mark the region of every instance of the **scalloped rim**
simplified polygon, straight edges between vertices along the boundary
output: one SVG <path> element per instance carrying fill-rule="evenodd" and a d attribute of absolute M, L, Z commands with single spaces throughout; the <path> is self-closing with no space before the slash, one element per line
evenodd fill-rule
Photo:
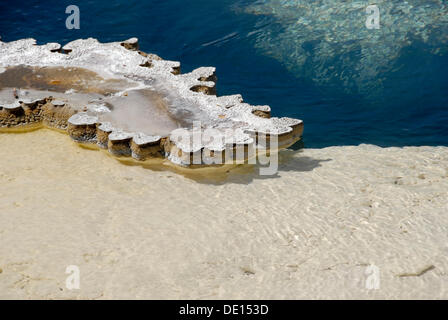
<path fill-rule="evenodd" d="M 70 103 L 49 97 L 30 101 L 15 101 L 11 104 L 0 101 L 0 113 L 8 112 L 20 108 L 26 109 L 29 105 L 41 105 L 49 102 L 55 107 L 68 110 L 73 114 L 65 121 L 46 121 L 45 116 L 35 118 L 34 122 L 43 122 L 67 130 L 70 136 L 78 142 L 93 142 L 104 148 L 107 147 L 112 154 L 130 156 L 140 160 L 161 155 L 166 157 L 175 164 L 189 166 L 188 158 L 197 152 L 207 150 L 221 151 L 236 145 L 253 145 L 259 135 L 275 136 L 280 140 L 279 148 L 287 147 L 300 139 L 303 132 L 303 122 L 297 119 L 287 118 L 270 118 L 270 106 L 253 106 L 243 102 L 242 95 L 216 96 L 216 69 L 212 67 L 202 67 L 185 74 L 180 74 L 180 62 L 164 60 L 153 54 L 147 54 L 138 50 L 138 38 L 132 38 L 122 42 L 102 43 L 92 38 L 75 40 L 63 46 L 54 42 L 39 46 L 34 39 L 25 39 L 6 43 L 0 42 L 0 69 L 21 65 L 36 67 L 79 67 L 93 71 L 107 79 L 127 79 L 139 83 L 156 81 L 163 83 L 164 89 L 194 106 L 196 111 L 207 120 L 201 125 L 220 131 L 233 130 L 232 136 L 225 136 L 222 142 L 207 143 L 202 140 L 195 144 L 185 143 L 185 138 L 193 134 L 193 128 L 176 129 L 167 137 L 145 135 L 140 132 L 127 132 L 109 123 L 101 123 L 97 115 L 72 107 Z M 0 127 L 14 127 L 32 123 L 8 121 L 12 116 L 2 118 L 0 114 Z M 158 143 L 160 150 L 153 150 Z M 143 148 L 152 149 L 147 153 Z"/>

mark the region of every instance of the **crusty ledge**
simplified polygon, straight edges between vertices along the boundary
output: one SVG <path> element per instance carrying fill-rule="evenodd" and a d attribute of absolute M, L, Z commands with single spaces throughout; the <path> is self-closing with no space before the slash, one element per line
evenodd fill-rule
<path fill-rule="evenodd" d="M 156 157 L 165 157 L 177 165 L 185 166 L 218 164 L 222 161 L 228 162 L 246 160 L 257 153 L 276 150 L 290 146 L 301 138 L 303 131 L 303 121 L 296 119 L 271 117 L 270 106 L 253 106 L 243 102 L 241 95 L 224 96 L 218 97 L 216 93 L 216 70 L 212 67 L 202 67 L 185 74 L 181 74 L 179 62 L 164 60 L 153 54 L 148 54 L 139 50 L 138 39 L 134 38 L 121 42 L 101 43 L 95 39 L 75 40 L 63 46 L 56 43 L 37 45 L 35 39 L 25 39 L 7 43 L 0 42 L 0 89 L 3 93 L 0 97 L 0 129 L 7 130 L 21 128 L 43 126 L 65 130 L 73 140 L 82 143 L 93 143 L 119 157 L 131 157 L 140 161 Z M 111 90 L 87 88 L 97 94 L 125 97 L 129 92 L 150 88 L 164 93 L 168 105 L 167 111 L 183 125 L 167 134 L 159 135 L 125 129 L 116 124 L 103 120 L 101 111 L 90 104 L 81 105 L 72 102 L 70 94 L 49 94 L 61 87 L 61 80 L 53 80 L 48 84 L 47 95 L 40 93 L 30 98 L 17 96 L 16 89 L 8 86 L 8 82 L 1 75 L 17 65 L 41 69 L 58 67 L 66 73 L 67 68 L 89 70 L 85 74 L 98 79 L 97 84 L 110 79 L 126 83 L 125 91 L 115 88 Z M 212 130 L 219 138 L 203 137 L 207 130 Z M 188 111 L 189 117 L 178 116 L 179 111 Z M 237 158 L 237 148 L 243 149 L 242 158 Z M 11 90 L 11 97 L 5 98 L 6 90 Z M 69 84 L 80 83 L 70 79 Z M 200 139 L 193 138 L 199 132 Z M 33 89 L 31 85 L 22 89 Z"/>

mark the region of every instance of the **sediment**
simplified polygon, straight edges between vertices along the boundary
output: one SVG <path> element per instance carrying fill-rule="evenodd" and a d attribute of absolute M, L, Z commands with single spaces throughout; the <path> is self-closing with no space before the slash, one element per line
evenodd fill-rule
<path fill-rule="evenodd" d="M 182 75 L 179 62 L 163 60 L 156 55 L 139 51 L 138 39 L 132 38 L 122 42 L 100 44 L 96 39 L 77 40 L 63 46 L 54 43 L 38 46 L 33 38 L 6 43 L 0 42 L 0 130 L 5 131 L 41 127 L 46 127 L 64 130 L 75 142 L 95 144 L 118 157 L 130 157 L 141 162 L 151 158 L 166 158 L 178 165 L 189 167 L 248 160 L 251 156 L 288 147 L 299 140 L 303 133 L 303 121 L 296 119 L 271 117 L 270 106 L 253 106 L 243 102 L 241 95 L 218 97 L 216 87 L 217 78 L 215 67 L 202 67 Z M 152 130 L 150 125 L 137 126 L 133 124 L 141 119 L 158 122 L 150 119 L 152 110 L 147 114 L 146 103 L 168 124 L 166 130 Z M 115 120 L 121 116 L 119 112 L 133 114 L 125 123 Z M 199 133 L 199 140 L 194 137 Z"/>

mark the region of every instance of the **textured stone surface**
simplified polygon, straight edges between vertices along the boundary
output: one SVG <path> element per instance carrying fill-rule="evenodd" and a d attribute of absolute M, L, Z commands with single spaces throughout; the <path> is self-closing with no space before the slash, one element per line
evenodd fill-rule
<path fill-rule="evenodd" d="M 216 70 L 212 67 L 202 67 L 185 74 L 180 74 L 180 62 L 166 61 L 155 55 L 144 53 L 138 50 L 138 39 L 132 38 L 123 42 L 100 43 L 95 39 L 90 38 L 85 40 L 77 40 L 62 46 L 54 43 L 38 46 L 34 39 L 25 39 L 7 43 L 0 42 L 0 128 L 20 128 L 35 124 L 66 130 L 76 142 L 93 143 L 117 156 L 132 157 L 138 161 L 154 157 L 164 156 L 176 164 L 190 167 L 192 156 L 199 160 L 198 165 L 206 165 L 211 152 L 230 153 L 240 146 L 245 150 L 243 159 L 228 158 L 235 160 L 247 160 L 247 150 L 251 148 L 257 149 L 261 134 L 267 140 L 280 142 L 274 149 L 287 147 L 300 139 L 303 129 L 303 121 L 289 118 L 271 118 L 269 106 L 253 106 L 245 103 L 240 95 L 217 97 L 216 92 Z"/>

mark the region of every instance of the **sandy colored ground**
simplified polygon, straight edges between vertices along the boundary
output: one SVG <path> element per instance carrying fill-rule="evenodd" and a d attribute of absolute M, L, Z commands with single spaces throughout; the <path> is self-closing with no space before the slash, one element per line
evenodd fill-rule
<path fill-rule="evenodd" d="M 40 130 L 24 134 L 0 134 L 0 298 L 80 298 L 103 299 L 113 298 L 258 299 L 343 298 L 448 298 L 448 148 L 379 148 L 374 146 L 336 147 L 298 152 L 286 151 L 282 153 L 279 174 L 275 177 L 259 177 L 256 168 L 244 173 L 237 170 L 228 173 L 226 181 L 199 181 L 168 171 L 155 171 L 136 166 L 126 166 L 102 152 L 82 149 L 61 133 Z M 81 272 L 81 288 L 70 291 L 65 287 L 68 265 L 78 265 Z M 365 272 L 371 263 L 380 270 L 380 289 L 372 290 L 365 288 L 370 276 Z"/>

